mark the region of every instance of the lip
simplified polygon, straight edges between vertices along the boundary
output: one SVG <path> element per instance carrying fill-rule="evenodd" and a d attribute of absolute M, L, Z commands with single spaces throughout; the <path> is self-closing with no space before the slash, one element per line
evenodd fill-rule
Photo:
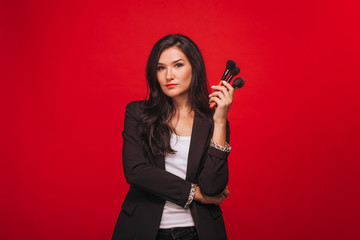
<path fill-rule="evenodd" d="M 169 88 L 173 88 L 178 84 L 167 84 L 166 87 Z"/>

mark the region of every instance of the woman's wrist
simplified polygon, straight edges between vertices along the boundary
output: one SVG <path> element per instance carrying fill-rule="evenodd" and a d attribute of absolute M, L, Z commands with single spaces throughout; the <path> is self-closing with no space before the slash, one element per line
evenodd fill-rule
<path fill-rule="evenodd" d="M 227 119 L 226 118 L 222 118 L 220 119 L 213 119 L 214 121 L 214 127 L 217 126 L 221 127 L 226 126 Z"/>
<path fill-rule="evenodd" d="M 204 198 L 203 194 L 202 194 L 200 189 L 197 185 L 195 193 L 194 198 L 195 201 L 202 202 Z"/>
<path fill-rule="evenodd" d="M 212 140 L 218 144 L 224 147 L 225 146 L 226 136 L 226 119 L 225 122 L 214 122 L 214 129 L 213 133 Z"/>

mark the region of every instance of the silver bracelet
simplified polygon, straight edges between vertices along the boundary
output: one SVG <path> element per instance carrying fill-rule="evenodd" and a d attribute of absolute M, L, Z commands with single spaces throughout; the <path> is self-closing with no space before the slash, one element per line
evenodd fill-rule
<path fill-rule="evenodd" d="M 188 200 L 185 205 L 184 208 L 188 208 L 190 204 L 191 204 L 194 199 L 195 194 L 197 186 L 197 184 L 191 183 L 191 187 L 190 192 L 188 199 Z"/>
<path fill-rule="evenodd" d="M 225 147 L 222 146 L 213 141 L 213 139 L 211 139 L 210 146 L 215 148 L 221 151 L 225 152 L 229 152 L 231 151 L 231 147 L 226 141 L 225 143 Z"/>

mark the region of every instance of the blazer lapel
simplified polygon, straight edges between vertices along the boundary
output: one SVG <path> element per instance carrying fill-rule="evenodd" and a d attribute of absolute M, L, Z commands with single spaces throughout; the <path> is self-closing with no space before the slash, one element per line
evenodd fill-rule
<path fill-rule="evenodd" d="M 191 182 L 195 182 L 196 177 L 201 158 L 205 148 L 211 132 L 211 122 L 206 118 L 196 113 L 195 114 L 193 126 L 189 151 L 187 168 L 186 179 Z"/>

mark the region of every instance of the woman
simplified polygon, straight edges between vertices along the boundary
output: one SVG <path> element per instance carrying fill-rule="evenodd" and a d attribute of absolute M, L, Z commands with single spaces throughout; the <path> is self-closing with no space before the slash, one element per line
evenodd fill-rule
<path fill-rule="evenodd" d="M 179 34 L 165 36 L 154 45 L 147 63 L 146 72 L 148 87 L 148 93 L 147 100 L 132 102 L 126 106 L 125 119 L 123 135 L 123 165 L 125 177 L 130 186 L 129 190 L 121 207 L 121 211 L 113 235 L 112 240 L 141 239 L 151 240 L 160 239 L 214 239 L 219 240 L 227 238 L 221 210 L 219 206 L 229 194 L 227 187 L 228 179 L 228 169 L 227 158 L 231 148 L 228 144 L 230 132 L 226 117 L 231 104 L 234 90 L 231 85 L 225 82 L 223 86 L 213 86 L 214 93 L 209 94 L 204 62 L 201 54 L 198 48 L 192 40 Z M 209 108 L 209 102 L 214 102 L 218 105 L 215 111 Z"/>

